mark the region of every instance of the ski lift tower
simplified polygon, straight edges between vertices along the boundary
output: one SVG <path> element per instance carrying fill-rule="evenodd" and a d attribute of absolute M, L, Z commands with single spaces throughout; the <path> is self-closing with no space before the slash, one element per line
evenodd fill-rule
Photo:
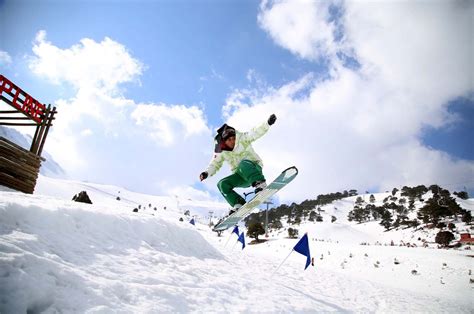
<path fill-rule="evenodd" d="M 29 150 L 14 143 L 0 135 L 0 184 L 13 189 L 26 193 L 33 194 L 41 165 L 40 163 L 45 160 L 41 155 L 48 133 L 57 112 L 55 107 L 51 108 L 51 105 L 44 105 L 24 91 L 4 76 L 0 74 L 0 126 L 35 126 L 36 130 Z M 4 104 L 11 106 L 10 110 L 3 110 Z"/>
<path fill-rule="evenodd" d="M 265 237 L 267 238 L 269 237 L 268 232 L 268 215 L 269 205 L 274 204 L 269 200 L 267 201 L 266 201 L 263 203 L 267 205 L 267 207 L 265 213 Z"/>
<path fill-rule="evenodd" d="M 211 228 L 212 224 L 212 219 L 214 211 L 210 210 L 209 213 L 209 225 Z"/>

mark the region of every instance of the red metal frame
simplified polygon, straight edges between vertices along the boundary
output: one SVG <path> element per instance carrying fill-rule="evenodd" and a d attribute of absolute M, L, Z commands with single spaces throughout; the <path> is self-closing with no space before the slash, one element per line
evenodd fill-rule
<path fill-rule="evenodd" d="M 0 99 L 5 101 L 30 118 L 38 124 L 42 123 L 46 106 L 35 99 L 2 75 L 0 75 Z"/>

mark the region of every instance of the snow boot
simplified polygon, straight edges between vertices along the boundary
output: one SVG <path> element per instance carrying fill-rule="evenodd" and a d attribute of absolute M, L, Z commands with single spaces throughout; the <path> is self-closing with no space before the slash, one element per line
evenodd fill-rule
<path fill-rule="evenodd" d="M 260 181 L 257 181 L 252 184 L 252 185 L 255 189 L 254 193 L 257 194 L 263 190 L 267 187 L 266 181 L 264 180 Z"/>
<path fill-rule="evenodd" d="M 229 216 L 236 212 L 239 208 L 243 206 L 242 204 L 235 204 L 230 210 L 228 216 Z"/>

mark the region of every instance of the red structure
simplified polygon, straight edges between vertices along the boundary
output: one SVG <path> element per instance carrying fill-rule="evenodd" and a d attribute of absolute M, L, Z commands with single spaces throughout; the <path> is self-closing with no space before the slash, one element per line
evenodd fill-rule
<path fill-rule="evenodd" d="M 461 236 L 461 238 L 459 242 L 464 243 L 473 243 L 474 245 L 474 238 L 471 237 L 470 233 L 462 233 Z"/>
<path fill-rule="evenodd" d="M 41 164 L 44 159 L 41 156 L 47 135 L 57 112 L 55 107 L 51 108 L 51 105 L 46 106 L 34 98 L 9 80 L 4 76 L 0 74 L 0 104 L 4 103 L 11 106 L 13 110 L 0 110 L 0 125 L 7 126 L 36 126 L 36 131 L 29 150 L 19 146 L 5 138 L 0 136 L 0 184 L 27 193 L 33 193 Z"/>
<path fill-rule="evenodd" d="M 14 108 L 14 110 L 6 110 L 0 111 L 0 125 L 11 126 L 36 126 L 36 132 L 31 145 L 30 151 L 36 155 L 40 156 L 50 127 L 54 118 L 56 111 L 55 107 L 51 109 L 51 105 L 46 106 L 28 94 L 12 82 L 2 75 L 0 75 L 0 100 L 8 104 Z"/>
<path fill-rule="evenodd" d="M 26 93 L 2 75 L 0 75 L 0 94 L 3 100 L 8 103 L 19 111 L 23 113 L 37 123 L 41 123 L 42 119 L 42 115 L 45 111 L 46 107 L 38 101 Z"/>

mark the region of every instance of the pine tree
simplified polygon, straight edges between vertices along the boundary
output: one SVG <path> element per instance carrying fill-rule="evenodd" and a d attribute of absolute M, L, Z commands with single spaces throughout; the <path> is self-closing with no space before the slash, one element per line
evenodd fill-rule
<path fill-rule="evenodd" d="M 372 193 L 370 196 L 369 202 L 370 200 L 370 203 L 375 203 L 376 200 L 374 195 Z"/>
<path fill-rule="evenodd" d="M 447 247 L 449 244 L 454 238 L 454 234 L 449 231 L 441 231 L 436 235 L 435 239 L 435 242 L 444 246 L 445 247 Z"/>
<path fill-rule="evenodd" d="M 358 195 L 358 194 L 357 190 L 353 189 L 349 190 L 349 196 L 354 196 Z"/>
<path fill-rule="evenodd" d="M 391 224 L 393 220 L 392 214 L 387 210 L 385 209 L 381 214 L 381 220 L 380 225 L 382 225 L 387 230 L 389 230 L 391 226 Z"/>
<path fill-rule="evenodd" d="M 364 201 L 362 197 L 360 196 L 358 197 L 357 198 L 355 204 L 360 206 L 361 205 L 365 202 Z"/>
<path fill-rule="evenodd" d="M 373 216 L 374 220 L 378 220 L 382 217 L 382 213 L 386 210 L 384 207 L 377 206 L 373 206 L 372 204 L 371 210 L 372 218 Z"/>
<path fill-rule="evenodd" d="M 464 210 L 462 215 L 462 219 L 461 220 L 467 224 L 471 222 L 472 218 L 471 212 L 470 211 Z"/>
<path fill-rule="evenodd" d="M 427 200 L 425 205 L 419 210 L 418 214 L 418 218 L 423 220 L 424 223 L 431 222 L 435 224 L 442 218 L 449 216 L 456 216 L 464 211 L 456 202 L 455 199 L 450 196 L 446 192 L 447 190 L 442 191 L 442 194 L 435 193 L 431 198 Z M 436 186 L 432 189 L 437 192 L 438 190 Z"/>
<path fill-rule="evenodd" d="M 259 223 L 253 223 L 249 225 L 247 232 L 247 236 L 248 236 L 251 238 L 255 238 L 257 242 L 259 241 L 258 236 L 261 235 L 265 234 L 265 231 L 262 223 L 257 222 Z"/>
<path fill-rule="evenodd" d="M 270 228 L 275 229 L 279 229 L 283 228 L 283 226 L 280 220 L 274 220 L 274 221 L 270 223 L 269 221 L 269 224 Z"/>
<path fill-rule="evenodd" d="M 467 192 L 463 191 L 459 192 L 454 192 L 453 194 L 464 200 L 467 200 L 469 197 Z"/>
<path fill-rule="evenodd" d="M 291 238 L 295 238 L 297 237 L 299 232 L 298 229 L 293 228 L 289 227 L 291 228 L 288 228 L 288 236 Z"/>

